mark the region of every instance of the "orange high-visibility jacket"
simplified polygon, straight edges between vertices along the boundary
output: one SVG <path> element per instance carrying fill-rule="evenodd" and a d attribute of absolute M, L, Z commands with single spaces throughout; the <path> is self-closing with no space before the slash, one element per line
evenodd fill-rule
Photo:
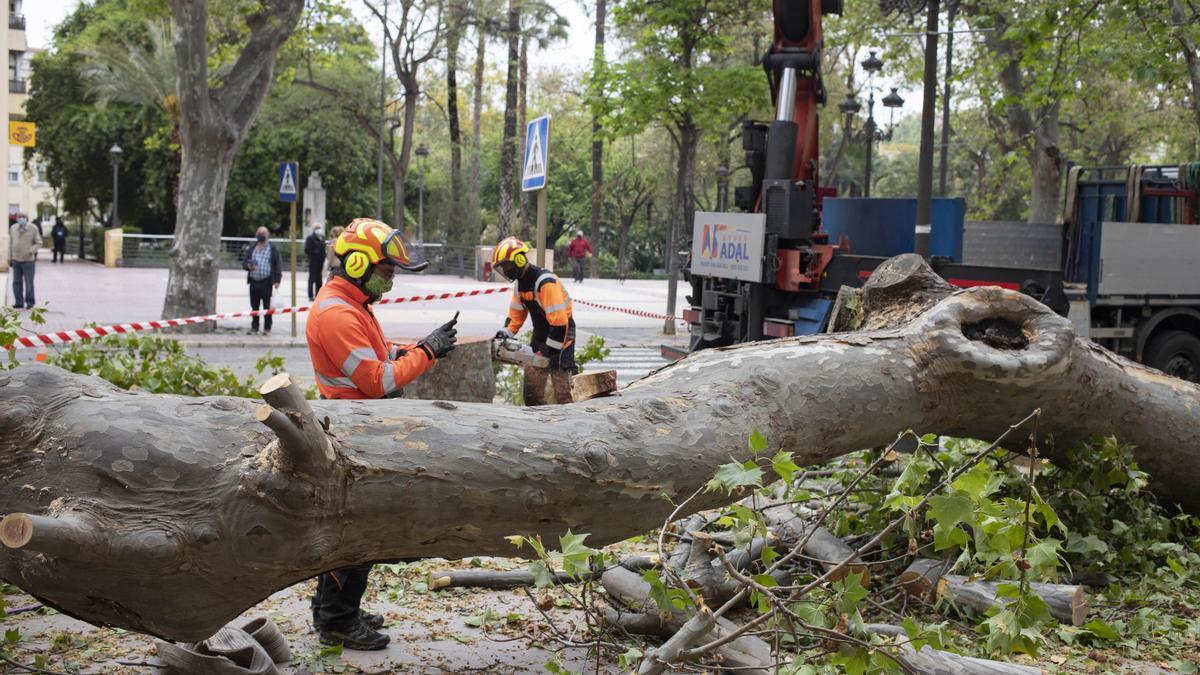
<path fill-rule="evenodd" d="M 539 351 L 544 344 L 555 352 L 567 349 L 575 340 L 575 330 L 572 303 L 560 280 L 554 273 L 530 264 L 527 269 L 514 284 L 505 326 L 509 333 L 516 336 L 528 315 L 533 325 L 532 350 Z"/>
<path fill-rule="evenodd" d="M 379 323 L 367 303 L 367 295 L 346 279 L 336 276 L 316 295 L 306 326 L 306 337 L 320 393 L 327 399 L 375 399 L 393 396 L 432 366 L 435 360 L 426 349 L 392 344 L 386 339 Z"/>

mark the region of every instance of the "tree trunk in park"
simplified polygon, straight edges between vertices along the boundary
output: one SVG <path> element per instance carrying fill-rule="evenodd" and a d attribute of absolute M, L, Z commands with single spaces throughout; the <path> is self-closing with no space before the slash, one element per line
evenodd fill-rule
<path fill-rule="evenodd" d="M 1195 5 L 1191 4 L 1191 17 L 1187 16 L 1183 6 L 1181 0 L 1170 0 L 1171 17 L 1173 26 L 1173 33 L 1181 48 L 1187 67 L 1189 76 L 1191 93 L 1191 102 L 1196 124 L 1198 137 L 1200 137 L 1200 50 L 1195 39 L 1187 30 L 1187 26 L 1195 26 L 1200 19 L 1200 13 L 1195 9 Z"/>
<path fill-rule="evenodd" d="M 208 0 L 171 0 L 176 29 L 175 44 L 182 158 L 175 237 L 170 254 L 168 285 L 163 306 L 163 318 L 211 314 L 215 311 L 221 233 L 226 192 L 234 158 L 269 89 L 278 52 L 297 24 L 304 4 L 301 0 L 265 0 L 259 11 L 246 18 L 251 35 L 233 65 L 219 77 L 220 84 L 213 87 L 214 74 L 209 71 L 210 46 L 207 38 Z M 212 328 L 199 323 L 198 331 Z"/>
<path fill-rule="evenodd" d="M 520 39 L 519 62 L 518 94 L 517 147 L 517 181 L 522 183 L 524 154 L 526 143 L 528 67 L 528 53 L 529 35 L 523 32 Z M 530 229 L 529 194 L 522 189 L 517 189 L 519 206 L 518 215 L 520 226 L 521 238 L 527 241 L 531 239 Z"/>
<path fill-rule="evenodd" d="M 666 312 L 670 317 L 674 317 L 679 273 L 679 257 L 677 253 L 680 247 L 680 243 L 692 221 L 694 212 L 693 188 L 696 147 L 701 133 L 688 115 L 676 128 L 678 147 L 678 156 L 674 202 L 671 219 L 668 226 L 667 247 L 665 254 L 665 265 L 668 276 L 668 295 Z M 668 318 L 664 321 L 664 334 L 675 335 L 675 318 Z"/>
<path fill-rule="evenodd" d="M 589 276 L 594 279 L 599 277 L 600 268 L 599 261 L 602 195 L 604 187 L 603 172 L 603 142 L 600 136 L 601 127 L 597 104 L 593 101 L 592 128 L 591 166 L 592 189 L 591 193 L 589 238 L 595 250 L 590 262 Z M 597 81 L 604 74 L 605 54 L 606 0 L 596 0 L 595 11 L 595 37 L 594 46 L 592 96 L 598 96 Z"/>
<path fill-rule="evenodd" d="M 470 220 L 473 227 L 471 236 L 465 243 L 472 245 L 479 243 L 479 238 L 483 230 L 480 208 L 480 178 L 481 128 L 483 85 L 487 36 L 481 20 L 476 27 L 476 51 L 473 75 L 472 114 L 472 159 L 470 173 L 470 189 L 469 198 Z"/>
<path fill-rule="evenodd" d="M 463 32 L 466 26 L 466 11 L 463 4 L 465 0 L 453 0 L 449 5 L 450 16 L 447 27 L 446 42 L 446 60 L 447 106 L 450 143 L 450 167 L 451 179 L 450 220 L 447 233 L 449 241 L 460 244 L 464 239 L 462 230 L 467 222 L 467 214 L 462 167 L 462 137 L 458 98 L 458 83 L 459 51 Z"/>
<path fill-rule="evenodd" d="M 998 597 L 997 591 L 1000 584 L 1013 582 L 995 582 L 971 579 L 965 576 L 944 573 L 950 565 L 942 561 L 926 559 L 917 559 L 899 576 L 898 583 L 908 594 L 933 602 L 944 595 L 954 603 L 968 608 L 980 616 L 994 607 L 1002 608 L 1009 602 Z M 1050 583 L 1030 583 L 1029 588 L 1046 602 L 1051 615 L 1062 623 L 1080 627 L 1086 620 L 1089 606 L 1082 586 Z"/>
<path fill-rule="evenodd" d="M 774 449 L 788 449 L 800 466 L 822 462 L 851 451 L 885 445 L 903 430 L 992 439 L 1038 408 L 1040 432 L 1055 438 L 1042 452 L 1053 459 L 1075 441 L 1109 433 L 1136 446 L 1135 457 L 1162 502 L 1200 513 L 1200 440 L 1194 432 L 1200 387 L 1130 362 L 1074 335 L 1070 322 L 1025 295 L 991 286 L 955 291 L 936 279 L 918 256 L 894 257 L 874 272 L 861 294 L 870 332 L 817 335 L 701 351 L 607 397 L 561 406 L 524 408 L 439 401 L 302 401 L 285 374 L 271 379 L 261 389 L 267 403 L 226 397 L 191 398 L 122 391 L 97 379 L 34 363 L 0 375 L 0 547 L 0 577 L 76 618 L 186 641 L 203 639 L 269 594 L 327 570 L 378 560 L 520 554 L 505 536 L 526 533 L 551 541 L 568 531 L 590 533 L 588 544 L 599 547 L 660 526 L 674 507 L 707 483 L 719 465 L 748 457 L 746 438 L 759 429 Z M 723 493 L 699 492 L 684 511 L 696 512 L 733 501 Z"/>
<path fill-rule="evenodd" d="M 510 236 L 515 230 L 515 194 L 518 168 L 517 147 L 517 101 L 519 72 L 520 0 L 509 0 L 507 33 L 508 57 L 503 135 L 501 149 L 498 225 L 500 237 Z"/>
<path fill-rule="evenodd" d="M 1060 106 L 1057 100 L 1039 102 L 1035 109 L 1030 107 L 1025 76 L 1021 65 L 1023 50 L 1019 43 L 1004 36 L 1009 25 L 1002 10 L 988 14 L 995 21 L 994 30 L 983 33 L 985 44 L 1002 64 L 999 80 L 1008 103 L 1005 107 L 1005 118 L 1012 137 L 1019 139 L 1032 139 L 1031 143 L 1020 142 L 1029 148 L 1028 161 L 1031 171 L 1031 190 L 1027 220 L 1031 223 L 1055 223 L 1059 215 L 1059 189 L 1062 182 L 1062 154 L 1059 137 L 1059 116 Z"/>

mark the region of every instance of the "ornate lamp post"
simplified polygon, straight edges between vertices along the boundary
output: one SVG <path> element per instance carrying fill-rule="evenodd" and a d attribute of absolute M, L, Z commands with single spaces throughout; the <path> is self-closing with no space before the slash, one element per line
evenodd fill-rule
<path fill-rule="evenodd" d="M 418 158 L 419 166 L 419 201 L 418 224 L 418 244 L 423 247 L 424 243 L 424 231 L 423 227 L 424 211 L 424 185 L 425 161 L 429 153 L 428 148 L 422 143 L 416 148 L 415 153 Z"/>
<path fill-rule="evenodd" d="M 118 174 L 119 164 L 123 151 L 118 144 L 114 143 L 109 150 L 112 162 L 113 172 L 113 195 L 111 221 L 111 226 L 114 228 L 119 227 L 118 202 Z"/>
<path fill-rule="evenodd" d="M 866 141 L 866 152 L 863 187 L 863 197 L 870 197 L 873 163 L 873 151 L 875 143 L 882 141 L 890 141 L 893 133 L 895 109 L 903 106 L 903 98 L 898 95 L 896 88 L 891 88 L 891 93 L 883 98 L 881 103 L 890 110 L 888 127 L 886 132 L 879 128 L 873 116 L 874 99 L 873 76 L 883 68 L 883 62 L 872 49 L 861 65 L 868 74 L 868 86 L 870 91 L 868 101 L 868 115 L 861 129 L 853 136 L 854 140 Z M 846 115 L 846 129 L 852 128 L 852 117 L 859 112 L 863 106 L 849 92 L 846 97 L 838 106 L 840 111 Z"/>

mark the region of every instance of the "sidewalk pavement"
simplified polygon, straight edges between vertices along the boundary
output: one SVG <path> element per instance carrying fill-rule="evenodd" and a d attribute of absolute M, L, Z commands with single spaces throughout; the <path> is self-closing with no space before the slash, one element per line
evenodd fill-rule
<path fill-rule="evenodd" d="M 93 323 L 102 325 L 159 319 L 169 276 L 166 268 L 107 268 L 95 263 L 70 260 L 63 264 L 52 264 L 48 250 L 41 253 L 35 272 L 36 301 L 47 309 L 45 325 L 28 327 L 33 334 L 85 327 Z M 489 337 L 502 327 L 509 302 L 507 291 L 483 296 L 377 306 L 375 312 L 388 336 L 398 338 L 424 336 L 459 312 L 459 335 Z M 668 337 L 661 333 L 664 321 L 574 304 L 574 314 L 580 342 L 585 342 L 592 333 L 602 335 L 611 346 L 687 345 L 686 326 L 679 335 Z M 296 338 L 291 337 L 292 314 L 276 317 L 271 335 L 247 335 L 250 318 L 220 321 L 215 333 L 179 336 L 188 345 L 231 348 L 283 348 L 304 346 L 305 313 L 296 314 Z M 588 280 L 579 285 L 568 279 L 564 282 L 571 297 L 645 312 L 665 313 L 667 282 L 658 280 L 630 280 L 620 284 L 610 279 Z M 393 297 L 464 291 L 497 286 L 449 275 L 397 274 Z M 244 271 L 222 270 L 218 278 L 217 314 L 250 309 Z M 297 305 L 307 305 L 306 273 L 297 274 Z M 280 288 L 285 306 L 291 304 L 290 275 L 286 274 Z M 8 306 L 12 304 L 12 291 L 8 273 L 0 274 Z M 677 312 L 685 305 L 686 284 L 678 285 Z"/>

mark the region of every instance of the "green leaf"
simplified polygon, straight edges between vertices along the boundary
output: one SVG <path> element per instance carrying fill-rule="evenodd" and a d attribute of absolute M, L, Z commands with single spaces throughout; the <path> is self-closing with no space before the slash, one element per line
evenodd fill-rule
<path fill-rule="evenodd" d="M 318 654 L 319 658 L 332 658 L 339 657 L 342 655 L 344 647 L 340 644 L 336 645 L 328 645 L 321 648 Z"/>
<path fill-rule="evenodd" d="M 858 604 L 870 593 L 861 583 L 865 573 L 859 572 L 852 572 L 835 585 L 841 592 L 839 603 L 839 608 L 842 613 L 851 614 L 855 611 Z"/>
<path fill-rule="evenodd" d="M 934 538 L 934 547 L 935 551 L 941 551 L 955 546 L 964 547 L 969 543 L 970 538 L 966 531 L 956 525 L 947 527 L 938 522 L 933 528 Z"/>
<path fill-rule="evenodd" d="M 1003 481 L 1004 477 L 981 461 L 950 484 L 953 490 L 963 493 L 977 502 L 993 493 Z"/>
<path fill-rule="evenodd" d="M 767 449 L 767 442 L 764 436 L 757 430 L 753 430 L 749 438 L 748 443 L 749 450 L 755 455 L 758 455 Z"/>
<path fill-rule="evenodd" d="M 19 629 L 15 628 L 5 630 L 4 638 L 6 643 L 16 645 L 21 639 L 21 635 Z"/>
<path fill-rule="evenodd" d="M 586 546 L 583 542 L 590 535 L 586 534 L 573 534 L 569 529 L 566 534 L 560 537 L 560 550 L 562 554 L 564 571 L 573 578 L 579 578 L 583 574 L 589 571 L 589 562 L 592 555 L 598 551 Z"/>
<path fill-rule="evenodd" d="M 776 474 L 788 484 L 792 482 L 794 475 L 800 468 L 792 459 L 794 454 L 790 452 L 778 451 L 772 458 L 772 467 Z"/>
<path fill-rule="evenodd" d="M 639 662 L 643 656 L 643 651 L 635 647 L 631 647 L 618 657 L 618 667 L 623 670 L 631 668 Z"/>
<path fill-rule="evenodd" d="M 536 587 L 543 588 L 552 584 L 553 578 L 546 564 L 540 561 L 537 561 L 530 564 L 529 568 L 534 580 Z"/>
<path fill-rule="evenodd" d="M 947 527 L 952 527 L 960 523 L 966 522 L 973 525 L 975 518 L 975 504 L 969 497 L 958 495 L 940 495 L 929 498 L 930 512 L 936 522 Z"/>
<path fill-rule="evenodd" d="M 1121 637 L 1120 632 L 1112 625 L 1098 619 L 1093 619 L 1082 626 L 1081 628 L 1104 640 L 1115 640 Z"/>
<path fill-rule="evenodd" d="M 706 489 L 710 491 L 725 490 L 727 494 L 732 494 L 734 490 L 740 487 L 751 487 L 762 488 L 763 470 L 757 466 L 753 460 L 749 460 L 743 464 L 733 463 L 721 465 L 717 470 L 713 479 L 708 482 Z"/>
<path fill-rule="evenodd" d="M 1027 549 L 1025 558 L 1033 567 L 1035 571 L 1047 571 L 1056 568 L 1058 564 L 1058 554 L 1061 541 L 1054 539 L 1048 538 L 1039 542 L 1035 545 Z"/>
<path fill-rule="evenodd" d="M 1065 551 L 1072 553 L 1077 553 L 1085 556 L 1094 553 L 1104 554 L 1110 549 L 1107 544 L 1094 535 L 1081 536 L 1077 533 L 1071 532 L 1068 536 Z"/>

